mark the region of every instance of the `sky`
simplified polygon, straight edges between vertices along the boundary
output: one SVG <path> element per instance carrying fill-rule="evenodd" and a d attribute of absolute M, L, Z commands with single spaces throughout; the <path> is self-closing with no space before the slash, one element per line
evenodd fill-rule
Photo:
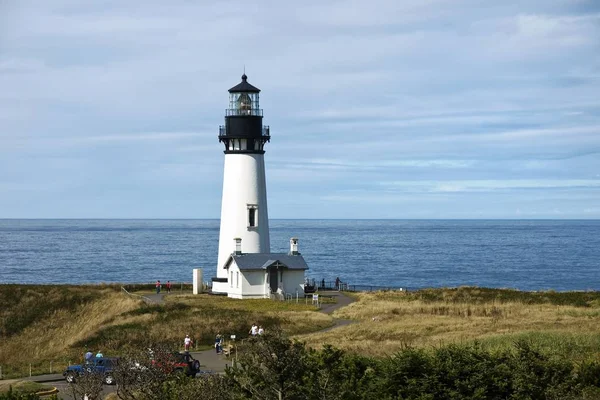
<path fill-rule="evenodd" d="M 249 82 L 260 89 L 265 124 L 271 127 L 271 141 L 265 149 L 269 218 L 436 218 L 519 219 L 523 218 L 600 219 L 600 0 L 524 0 L 520 1 L 416 0 L 191 1 L 183 0 L 0 0 L 0 218 L 220 218 L 224 149 L 217 136 L 228 104 L 228 89 L 238 84 L 245 67 Z"/>

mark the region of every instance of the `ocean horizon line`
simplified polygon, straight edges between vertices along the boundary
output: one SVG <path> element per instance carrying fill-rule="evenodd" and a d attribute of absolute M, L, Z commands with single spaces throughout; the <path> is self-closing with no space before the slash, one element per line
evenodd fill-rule
<path fill-rule="evenodd" d="M 448 217 L 444 218 L 269 218 L 269 221 L 600 221 L 600 218 L 455 218 Z M 77 221 L 217 221 L 221 218 L 199 218 L 195 217 L 189 218 L 148 218 L 134 217 L 130 218 L 122 217 L 30 217 L 0 217 L 0 221 L 33 220 L 64 221 L 72 220 Z"/>

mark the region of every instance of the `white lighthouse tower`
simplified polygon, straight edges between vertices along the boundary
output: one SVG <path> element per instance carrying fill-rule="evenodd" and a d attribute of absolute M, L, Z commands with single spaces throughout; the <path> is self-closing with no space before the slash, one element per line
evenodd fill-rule
<path fill-rule="evenodd" d="M 219 141 L 224 143 L 225 151 L 224 171 L 217 271 L 216 277 L 212 278 L 212 292 L 216 294 L 227 294 L 229 288 L 233 286 L 232 277 L 228 277 L 228 270 L 224 266 L 232 253 L 270 253 L 269 223 L 268 218 L 264 156 L 264 144 L 270 140 L 269 127 L 262 124 L 263 112 L 259 105 L 259 94 L 260 90 L 247 82 L 247 76 L 243 74 L 241 83 L 229 89 L 229 106 L 225 114 L 225 125 L 219 128 Z"/>

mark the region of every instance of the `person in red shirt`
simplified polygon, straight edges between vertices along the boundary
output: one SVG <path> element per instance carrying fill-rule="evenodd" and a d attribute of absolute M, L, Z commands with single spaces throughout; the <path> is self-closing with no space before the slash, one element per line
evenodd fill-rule
<path fill-rule="evenodd" d="M 171 282 L 169 281 L 168 280 L 166 284 L 167 292 L 167 293 L 171 293 Z"/>
<path fill-rule="evenodd" d="M 161 285 L 160 280 L 157 280 L 156 285 L 156 293 L 159 294 L 161 289 Z"/>

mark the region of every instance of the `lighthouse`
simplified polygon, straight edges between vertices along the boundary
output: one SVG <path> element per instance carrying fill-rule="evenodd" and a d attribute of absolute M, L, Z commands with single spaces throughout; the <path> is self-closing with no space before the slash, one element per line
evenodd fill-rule
<path fill-rule="evenodd" d="M 225 112 L 225 125 L 219 127 L 219 142 L 224 143 L 224 169 L 217 270 L 216 277 L 212 278 L 212 292 L 216 294 L 226 294 L 233 285 L 233 277 L 225 265 L 232 253 L 270 253 L 270 243 L 264 156 L 264 146 L 270 139 L 269 127 L 263 125 L 263 111 L 260 107 L 259 100 L 260 89 L 248 83 L 247 76 L 243 74 L 240 83 L 229 90 L 229 106 Z"/>

